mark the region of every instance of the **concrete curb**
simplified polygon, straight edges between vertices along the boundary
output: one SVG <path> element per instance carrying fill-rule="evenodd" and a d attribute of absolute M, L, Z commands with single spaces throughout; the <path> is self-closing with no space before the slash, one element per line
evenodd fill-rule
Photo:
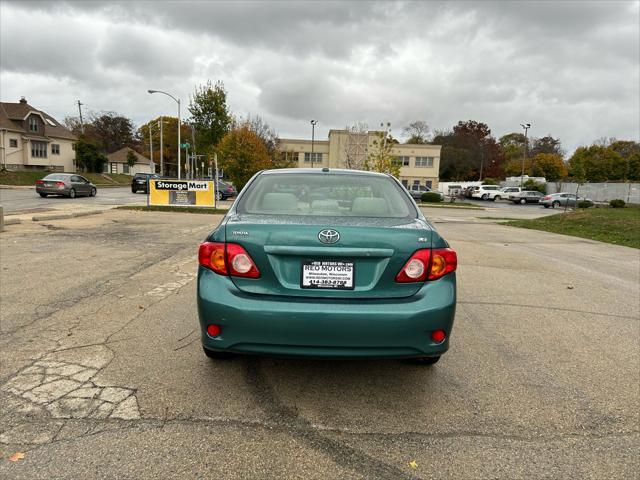
<path fill-rule="evenodd" d="M 96 210 L 92 211 L 78 212 L 75 213 L 61 214 L 42 216 L 33 216 L 31 221 L 42 221 L 63 219 L 67 219 L 74 218 L 99 214 L 103 213 L 104 210 Z"/>
<path fill-rule="evenodd" d="M 23 220 L 19 219 L 5 219 L 4 223 L 5 227 L 7 225 L 21 224 Z"/>
<path fill-rule="evenodd" d="M 35 186 L 14 185 L 0 185 L 0 189 L 20 189 L 18 190 L 30 189 L 35 190 Z"/>

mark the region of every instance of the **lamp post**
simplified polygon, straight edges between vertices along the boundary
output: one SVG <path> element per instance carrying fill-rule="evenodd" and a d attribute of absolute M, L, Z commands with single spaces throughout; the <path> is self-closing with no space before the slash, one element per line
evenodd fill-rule
<path fill-rule="evenodd" d="M 521 173 L 521 181 L 520 186 L 522 189 L 523 185 L 523 181 L 524 171 L 527 153 L 527 136 L 528 130 L 531 126 L 530 122 L 525 124 L 520 124 L 524 130 L 525 134 L 524 150 L 523 157 Z"/>
<path fill-rule="evenodd" d="M 180 106 L 180 99 L 175 98 L 174 96 L 166 92 L 157 90 L 148 90 L 149 94 L 157 93 L 161 93 L 173 99 L 177 103 L 178 109 L 178 146 L 177 151 L 178 157 L 177 155 L 178 169 L 178 179 L 182 178 L 181 177 L 181 147 L 180 143 L 181 143 L 180 133 L 181 129 Z"/>
<path fill-rule="evenodd" d="M 311 168 L 313 168 L 314 154 L 314 141 L 315 125 L 317 124 L 317 120 L 312 120 L 310 121 L 312 128 L 312 135 L 311 154 Z"/>

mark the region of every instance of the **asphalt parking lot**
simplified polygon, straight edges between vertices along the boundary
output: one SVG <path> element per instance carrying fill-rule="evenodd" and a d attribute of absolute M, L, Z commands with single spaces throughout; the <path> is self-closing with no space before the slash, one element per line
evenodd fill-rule
<path fill-rule="evenodd" d="M 459 253 L 459 303 L 450 351 L 432 369 L 396 361 L 316 361 L 250 357 L 214 363 L 201 354 L 195 305 L 196 247 L 220 216 L 111 210 L 97 216 L 11 225 L 0 236 L 0 478 L 390 478 L 633 478 L 640 467 L 639 413 L 640 409 L 640 260 L 638 250 L 542 232 L 511 228 L 478 216 L 505 216 L 500 212 L 426 208 L 425 213 Z M 520 215 L 549 214 L 542 209 L 519 208 Z M 8 457 L 19 451 L 24 459 L 12 463 Z"/>

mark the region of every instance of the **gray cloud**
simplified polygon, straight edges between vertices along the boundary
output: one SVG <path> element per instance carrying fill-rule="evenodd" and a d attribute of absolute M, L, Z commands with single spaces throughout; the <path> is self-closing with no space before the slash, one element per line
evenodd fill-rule
<path fill-rule="evenodd" d="M 518 129 L 520 121 L 532 122 L 534 135 L 552 134 L 561 138 L 568 150 L 605 135 L 637 139 L 640 128 L 640 51 L 639 2 L 312 2 L 41 2 L 1 2 L 0 85 L 4 102 L 23 95 L 58 118 L 73 113 L 73 99 L 81 98 L 95 110 L 118 110 L 141 124 L 154 115 L 173 113 L 172 101 L 145 94 L 148 88 L 165 89 L 181 97 L 185 105 L 195 85 L 210 79 L 223 79 L 229 92 L 229 104 L 238 115 L 260 114 L 283 136 L 308 136 L 308 119 L 318 118 L 318 135 L 360 119 L 374 126 L 390 120 L 396 133 L 413 120 L 424 119 L 435 128 L 449 128 L 458 121 L 471 118 L 488 123 L 496 136 Z"/>

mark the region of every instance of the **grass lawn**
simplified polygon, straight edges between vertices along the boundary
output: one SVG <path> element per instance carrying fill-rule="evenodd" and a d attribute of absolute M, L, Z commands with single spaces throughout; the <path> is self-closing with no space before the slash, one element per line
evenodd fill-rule
<path fill-rule="evenodd" d="M 599 241 L 636 248 L 640 248 L 640 206 L 627 206 L 623 208 L 600 208 L 578 209 L 574 211 L 530 220 L 516 220 L 503 223 L 506 225 L 539 230 L 586 238 Z"/>
<path fill-rule="evenodd" d="M 40 171 L 38 172 L 30 171 L 0 171 L 0 185 L 19 185 L 34 186 L 36 181 L 53 172 Z M 131 176 L 122 174 L 109 174 L 87 173 L 78 173 L 85 177 L 93 183 L 99 186 L 106 186 L 110 185 L 117 186 L 128 186 L 131 182 Z"/>
<path fill-rule="evenodd" d="M 219 209 L 207 207 L 190 207 L 168 206 L 137 206 L 128 205 L 116 207 L 117 209 L 141 211 L 167 212 L 193 213 L 198 214 L 225 214 L 229 211 L 225 209 Z"/>

